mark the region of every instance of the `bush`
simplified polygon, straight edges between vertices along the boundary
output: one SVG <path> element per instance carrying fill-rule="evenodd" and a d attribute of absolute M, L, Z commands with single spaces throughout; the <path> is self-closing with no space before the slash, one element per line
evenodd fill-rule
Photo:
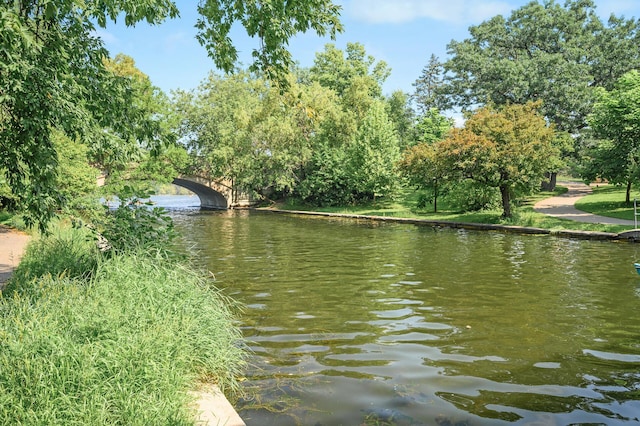
<path fill-rule="evenodd" d="M 174 229 L 173 221 L 163 208 L 155 207 L 149 202 L 143 202 L 140 198 L 148 198 L 148 194 L 139 194 L 133 187 L 125 186 L 119 197 L 120 203 L 114 211 L 105 206 L 105 214 L 101 219 L 95 220 L 96 239 L 104 241 L 103 248 L 116 253 L 122 253 L 133 250 L 156 251 L 166 254 L 170 253 L 173 241 L 177 235 Z"/>
<path fill-rule="evenodd" d="M 499 192 L 496 188 L 485 186 L 468 180 L 449 187 L 446 196 L 449 204 L 457 207 L 462 211 L 468 212 L 501 208 L 501 201 Z"/>

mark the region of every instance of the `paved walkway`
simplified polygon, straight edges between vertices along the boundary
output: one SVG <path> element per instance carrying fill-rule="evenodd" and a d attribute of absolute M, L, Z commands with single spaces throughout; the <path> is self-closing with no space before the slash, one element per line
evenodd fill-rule
<path fill-rule="evenodd" d="M 558 185 L 567 187 L 568 191 L 562 195 L 542 200 L 535 204 L 534 208 L 537 212 L 564 219 L 581 222 L 618 225 L 634 226 L 634 221 L 600 216 L 581 211 L 574 207 L 576 201 L 592 192 L 592 188 L 584 183 L 574 182 L 557 182 Z"/>
<path fill-rule="evenodd" d="M 4 226 L 0 225 L 0 291 L 4 286 L 4 285 L 11 275 L 13 271 L 17 266 L 30 239 L 30 236 L 26 234 Z"/>

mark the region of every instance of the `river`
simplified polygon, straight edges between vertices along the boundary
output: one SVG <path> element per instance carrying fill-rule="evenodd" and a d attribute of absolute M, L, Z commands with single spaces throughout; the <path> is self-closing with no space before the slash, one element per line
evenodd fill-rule
<path fill-rule="evenodd" d="M 640 256 L 639 245 L 489 232 L 477 232 L 406 225 L 240 211 L 206 212 L 191 208 L 171 211 L 177 227 L 183 234 L 184 246 L 199 264 L 215 275 L 216 285 L 245 306 L 238 318 L 251 353 L 244 396 L 235 406 L 247 425 L 501 425 L 636 424 L 640 423 L 640 279 L 632 265 Z"/>

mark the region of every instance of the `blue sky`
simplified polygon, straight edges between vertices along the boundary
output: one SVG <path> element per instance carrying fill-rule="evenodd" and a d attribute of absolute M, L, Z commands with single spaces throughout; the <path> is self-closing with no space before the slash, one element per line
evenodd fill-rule
<path fill-rule="evenodd" d="M 447 53 L 446 46 L 452 40 L 462 40 L 469 37 L 468 28 L 498 14 L 509 15 L 511 10 L 516 9 L 529 2 L 528 0 L 337 0 L 343 7 L 341 20 L 346 30 L 333 41 L 310 34 L 296 37 L 289 46 L 295 60 L 305 67 L 312 65 L 316 52 L 322 51 L 326 43 L 331 42 L 343 50 L 348 42 L 358 42 L 364 45 L 367 52 L 378 60 L 384 60 L 392 69 L 391 75 L 385 83 L 384 90 L 387 95 L 395 90 L 412 91 L 412 83 L 418 78 L 432 53 L 445 60 Z M 123 53 L 133 57 L 138 67 L 151 78 L 152 83 L 168 93 L 174 89 L 194 90 L 211 70 L 215 70 L 213 62 L 195 39 L 196 32 L 194 25 L 197 19 L 197 1 L 177 0 L 181 17 L 156 26 L 141 23 L 134 27 L 127 28 L 121 23 L 111 25 L 98 31 L 111 55 Z M 640 18 L 640 0 L 596 0 L 597 11 L 604 21 L 612 14 Z M 241 60 L 248 65 L 251 49 L 255 44 L 238 29 L 234 29 L 232 38 L 241 52 Z M 563 5 L 565 0 L 557 0 Z"/>

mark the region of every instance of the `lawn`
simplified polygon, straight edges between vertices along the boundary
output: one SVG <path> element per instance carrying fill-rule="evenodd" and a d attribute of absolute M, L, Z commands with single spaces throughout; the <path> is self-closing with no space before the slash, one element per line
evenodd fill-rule
<path fill-rule="evenodd" d="M 634 208 L 633 199 L 636 198 L 640 199 L 640 191 L 636 190 L 631 192 L 631 201 L 628 205 L 625 201 L 626 195 L 626 188 L 608 185 L 600 185 L 592 184 L 593 194 L 585 197 L 577 201 L 575 206 L 580 210 L 598 215 L 629 220 L 634 220 Z"/>
<path fill-rule="evenodd" d="M 534 227 L 555 230 L 571 230 L 596 231 L 617 233 L 623 231 L 629 230 L 629 226 L 583 223 L 555 218 L 537 212 L 532 208 L 536 202 L 553 196 L 559 195 L 567 191 L 566 187 L 558 186 L 554 192 L 539 192 L 533 195 L 514 200 L 512 208 L 513 212 L 512 218 L 506 219 L 502 217 L 502 210 L 497 209 L 468 212 L 459 211 L 444 199 L 438 201 L 438 212 L 434 214 L 432 205 L 425 208 L 416 207 L 419 193 L 413 190 L 406 189 L 393 200 L 385 199 L 364 205 L 333 207 L 314 207 L 290 202 L 277 207 L 286 210 L 297 210 L 394 217 L 415 218 L 442 221 L 497 224 L 517 226 Z M 579 201 L 589 203 L 592 208 L 597 207 L 597 214 L 614 217 L 621 217 L 633 219 L 633 207 L 627 209 L 626 216 L 615 216 L 613 211 L 607 207 L 610 203 L 597 198 L 604 188 L 594 188 L 594 195 L 589 195 Z M 614 200 L 624 200 L 624 189 L 607 188 Z M 595 201 L 591 202 L 592 197 L 596 197 Z"/>

